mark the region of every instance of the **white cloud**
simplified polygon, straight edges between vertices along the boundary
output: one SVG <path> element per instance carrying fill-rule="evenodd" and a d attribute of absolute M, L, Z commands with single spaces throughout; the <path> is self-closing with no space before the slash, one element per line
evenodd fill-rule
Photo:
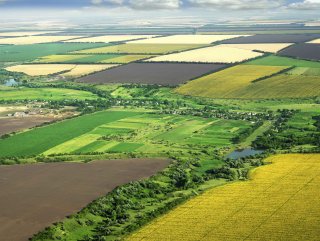
<path fill-rule="evenodd" d="M 91 3 L 95 5 L 103 4 L 104 3 L 114 5 L 122 5 L 124 2 L 124 0 L 91 0 Z"/>
<path fill-rule="evenodd" d="M 177 9 L 182 5 L 182 1 L 178 0 L 129 0 L 129 5 L 131 8 L 145 10 L 146 8 L 146 10 L 168 9 Z"/>
<path fill-rule="evenodd" d="M 199 7 L 206 7 L 226 9 L 266 9 L 279 7 L 283 5 L 283 1 L 281 0 L 189 0 L 189 1 L 192 6 Z"/>
<path fill-rule="evenodd" d="M 299 2 L 293 3 L 288 6 L 288 8 L 294 9 L 307 10 L 311 10 L 320 9 L 320 0 L 304 0 L 303 2 Z"/>

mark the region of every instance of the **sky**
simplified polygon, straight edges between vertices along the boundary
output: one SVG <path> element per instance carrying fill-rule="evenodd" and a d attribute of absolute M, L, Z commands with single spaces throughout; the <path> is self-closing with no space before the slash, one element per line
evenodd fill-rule
<path fill-rule="evenodd" d="M 209 22 L 230 20 L 235 21 L 239 20 L 262 19 L 295 19 L 320 20 L 320 0 L 0 0 L 0 20 L 6 19 L 9 21 L 19 18 L 29 19 L 44 18 L 60 20 L 63 19 L 76 19 L 84 21 L 89 21 L 93 19 L 104 21 L 117 22 L 146 24 L 152 22 L 165 22 L 171 20 L 176 23 L 179 18 L 187 24 L 205 21 Z"/>

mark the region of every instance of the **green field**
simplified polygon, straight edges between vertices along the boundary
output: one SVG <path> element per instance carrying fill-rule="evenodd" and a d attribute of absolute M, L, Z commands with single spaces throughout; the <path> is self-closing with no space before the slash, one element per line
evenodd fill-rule
<path fill-rule="evenodd" d="M 175 92 L 186 95 L 206 97 L 213 98 L 248 98 L 243 96 L 243 90 L 252 86 L 254 87 L 257 84 L 252 81 L 268 76 L 270 76 L 283 70 L 287 68 L 283 66 L 243 65 L 238 65 L 206 76 L 205 76 L 189 82 L 188 83 L 177 88 Z M 268 80 L 263 80 L 256 83 L 263 83 Z"/>
<path fill-rule="evenodd" d="M 118 153 L 139 152 L 149 154 L 160 154 L 164 155 L 164 151 L 179 152 L 187 152 L 191 147 L 194 151 L 201 150 L 205 147 L 212 150 L 218 147 L 228 146 L 232 144 L 231 139 L 237 135 L 240 131 L 250 126 L 249 122 L 238 120 L 230 120 L 208 119 L 197 117 L 162 115 L 147 113 L 124 111 L 112 111 L 110 110 L 80 117 L 33 130 L 13 136 L 7 139 L 0 141 L 0 147 L 3 151 L 0 156 L 14 156 L 38 154 L 42 153 L 46 155 L 54 154 L 73 153 L 90 153 L 94 152 L 105 153 Z M 64 135 L 65 130 L 68 130 Z"/>
<path fill-rule="evenodd" d="M 76 51 L 75 53 L 83 54 L 84 53 L 90 54 L 97 53 L 99 54 L 104 53 L 117 53 L 138 54 L 163 54 L 172 52 L 176 52 L 197 48 L 204 46 L 205 45 L 187 44 L 124 44 L 120 45 L 117 45 L 111 46 L 92 49 L 86 50 Z"/>
<path fill-rule="evenodd" d="M 292 58 L 275 56 L 273 55 L 271 55 L 266 57 L 257 59 L 246 63 L 244 64 L 249 65 L 257 65 L 276 66 L 290 66 L 303 67 L 316 68 L 320 68 L 320 62 L 309 61 L 305 60 L 301 60 Z"/>
<path fill-rule="evenodd" d="M 0 62 L 14 62 L 27 61 L 31 61 L 37 58 L 49 55 L 58 54 L 63 54 L 74 51 L 106 46 L 109 44 L 93 43 L 48 43 L 44 44 L 20 45 L 10 45 L 0 46 Z"/>
<path fill-rule="evenodd" d="M 16 88 L 8 87 L 4 89 L 0 89 L 0 100 L 16 100 L 14 101 L 21 100 L 53 100 L 76 99 L 81 100 L 90 99 L 97 99 L 98 97 L 90 92 L 77 90 L 57 88 L 30 88 L 22 87 Z"/>
<path fill-rule="evenodd" d="M 75 64 L 88 63 L 105 63 L 109 64 L 116 63 L 123 64 L 143 59 L 148 58 L 153 56 L 149 55 L 134 55 L 112 54 L 98 54 L 94 55 L 88 54 L 70 54 L 66 55 L 55 55 L 45 56 L 38 59 L 33 62 L 40 63 L 71 63 Z"/>

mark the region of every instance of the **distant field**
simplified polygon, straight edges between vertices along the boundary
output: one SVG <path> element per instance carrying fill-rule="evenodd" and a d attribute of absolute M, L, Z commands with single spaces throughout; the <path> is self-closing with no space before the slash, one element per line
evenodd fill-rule
<path fill-rule="evenodd" d="M 320 44 L 308 44 L 302 43 L 304 44 L 299 44 L 291 46 L 279 52 L 279 55 L 283 56 L 287 56 L 296 58 L 310 60 L 314 60 L 319 61 L 320 59 Z"/>
<path fill-rule="evenodd" d="M 11 62 L 30 61 L 40 57 L 56 54 L 64 54 L 73 51 L 86 49 L 99 47 L 106 46 L 106 44 L 86 43 L 49 43 L 45 44 L 21 45 L 7 45 L 0 46 L 0 62 Z"/>
<path fill-rule="evenodd" d="M 111 46 L 92 49 L 85 50 L 81 51 L 77 51 L 74 53 L 83 54 L 83 53 L 90 54 L 94 54 L 96 53 L 101 54 L 112 53 L 133 54 L 162 54 L 166 53 L 183 51 L 185 50 L 197 48 L 204 46 L 205 45 L 195 44 L 138 44 L 126 43 L 128 44 L 115 45 Z"/>
<path fill-rule="evenodd" d="M 53 34 L 58 32 L 56 31 L 11 31 L 9 32 L 0 32 L 0 36 L 3 37 L 1 36 L 9 37 L 13 37 L 30 36 L 36 35 L 49 34 Z"/>
<path fill-rule="evenodd" d="M 113 67 L 117 66 L 116 65 L 110 64 L 99 64 L 101 65 L 87 64 L 78 65 L 72 64 L 26 64 L 22 65 L 18 65 L 5 68 L 9 71 L 16 72 L 22 72 L 28 75 L 33 76 L 40 76 L 45 75 L 60 74 L 60 72 L 62 76 L 72 76 L 77 77 L 81 76 L 95 72 L 104 70 Z"/>
<path fill-rule="evenodd" d="M 244 49 L 240 49 L 231 47 L 221 46 L 217 46 L 209 47 L 193 50 L 177 53 L 160 56 L 156 57 L 146 60 L 148 62 L 186 62 L 207 63 L 233 63 L 242 61 L 260 56 L 264 55 L 263 54 Z"/>
<path fill-rule="evenodd" d="M 214 98 L 242 98 L 244 97 L 238 92 L 250 86 L 254 86 L 256 84 L 251 81 L 253 81 L 263 77 L 272 75 L 286 68 L 281 66 L 262 66 L 242 65 L 238 65 L 197 79 L 190 82 L 177 88 L 176 91 L 181 94 Z M 261 83 L 266 81 L 264 79 Z"/>
<path fill-rule="evenodd" d="M 36 44 L 42 43 L 59 42 L 65 40 L 81 37 L 82 36 L 28 36 L 24 37 L 17 37 L 0 39 L 0 44 L 10 44 L 17 45 Z"/>
<path fill-rule="evenodd" d="M 150 55 L 134 55 L 112 54 L 98 54 L 94 55 L 84 54 L 69 54 L 65 55 L 53 55 L 47 56 L 40 58 L 33 62 L 42 63 L 71 63 L 75 64 L 80 63 L 127 63 L 150 57 L 152 56 Z"/>
<path fill-rule="evenodd" d="M 84 38 L 80 38 L 72 40 L 65 41 L 65 42 L 69 42 L 88 43 L 104 43 L 121 42 L 131 40 L 139 39 L 152 38 L 157 36 L 159 35 L 106 35 L 102 36 L 90 37 Z"/>
<path fill-rule="evenodd" d="M 276 53 L 284 48 L 289 47 L 287 46 L 293 45 L 290 43 L 265 43 L 261 44 L 223 44 L 219 46 L 221 46 L 238 48 L 238 49 L 255 50 L 265 52 Z"/>
<path fill-rule="evenodd" d="M 320 68 L 320 62 L 311 61 L 295 59 L 293 58 L 277 56 L 271 55 L 272 56 L 267 56 L 263 58 L 260 58 L 255 60 L 249 61 L 244 64 L 249 65 L 257 65 L 276 66 L 288 66 L 305 67 L 316 68 Z"/>
<path fill-rule="evenodd" d="M 172 241 L 181 240 L 182 236 L 184 241 L 201 240 L 253 240 L 317 240 L 319 236 L 320 214 L 320 200 L 317 195 L 320 187 L 319 177 L 320 173 L 320 154 L 290 154 L 271 157 L 265 161 L 273 163 L 253 170 L 250 180 L 237 182 L 214 188 L 194 198 L 155 220 L 130 236 L 126 240 L 131 241 L 146 240 L 151 241 L 161 240 Z"/>
<path fill-rule="evenodd" d="M 98 97 L 97 96 L 89 92 L 85 91 L 66 89 L 52 88 L 30 88 L 20 87 L 18 88 L 12 88 L 5 90 L 0 90 L 0 100 L 26 100 L 24 99 L 33 100 L 53 100 L 74 99 L 78 99 L 82 100 L 89 99 L 95 99 Z"/>
<path fill-rule="evenodd" d="M 320 38 L 313 40 L 308 43 L 320 44 Z"/>
<path fill-rule="evenodd" d="M 216 71 L 226 66 L 225 65 L 219 64 L 192 64 L 160 63 L 133 63 L 121 66 L 94 74 L 86 76 L 77 80 L 78 82 L 91 83 L 130 83 L 151 84 L 166 85 L 175 86 L 185 82 L 189 80 L 211 72 Z"/>
<path fill-rule="evenodd" d="M 243 35 L 174 35 L 170 36 L 160 37 L 149 39 L 132 41 L 131 43 L 148 44 L 211 44 L 211 43 L 227 39 L 230 39 L 238 37 Z"/>
<path fill-rule="evenodd" d="M 258 35 L 243 37 L 236 38 L 222 41 L 222 43 L 229 44 L 234 44 L 265 43 L 301 43 L 313 40 L 320 37 L 320 34 L 258 34 Z"/>

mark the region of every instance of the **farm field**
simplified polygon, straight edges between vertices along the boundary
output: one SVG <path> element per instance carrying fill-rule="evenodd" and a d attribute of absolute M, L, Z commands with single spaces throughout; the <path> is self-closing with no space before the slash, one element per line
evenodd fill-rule
<path fill-rule="evenodd" d="M 313 40 L 320 37 L 320 34 L 258 34 L 256 35 L 244 37 L 240 37 L 232 39 L 222 41 L 222 43 L 227 44 L 239 44 L 260 43 L 301 43 Z"/>
<path fill-rule="evenodd" d="M 40 44 L 18 45 L 4 45 L 0 46 L 0 62 L 14 62 L 27 61 L 31 61 L 37 58 L 49 55 L 56 54 L 63 54 L 74 51 L 100 47 L 108 45 L 107 44 L 93 43 L 48 43 L 44 44 Z"/>
<path fill-rule="evenodd" d="M 19 65 L 7 67 L 6 70 L 14 72 L 21 72 L 26 74 L 30 76 L 43 76 L 57 74 L 64 76 L 70 76 L 77 77 L 95 72 L 104 70 L 113 67 L 117 66 L 118 65 L 108 64 L 98 64 L 94 65 L 86 64 L 79 65 L 73 64 L 22 64 L 24 65 Z"/>
<path fill-rule="evenodd" d="M 0 118 L 0 136 L 14 132 L 20 131 L 34 127 L 44 123 L 47 123 L 52 121 L 56 118 L 52 117 L 32 116 L 30 117 L 16 118 L 14 117 Z"/>
<path fill-rule="evenodd" d="M 246 50 L 267 52 L 272 53 L 276 53 L 284 48 L 289 47 L 287 46 L 293 45 L 290 43 L 265 43 L 261 44 L 222 44 L 218 46 L 231 47 L 241 49 L 246 49 Z"/>
<path fill-rule="evenodd" d="M 279 55 L 282 56 L 287 56 L 302 59 L 319 61 L 320 59 L 320 44 L 314 44 L 302 43 L 304 44 L 299 44 L 291 46 L 279 52 Z"/>
<path fill-rule="evenodd" d="M 117 53 L 122 54 L 163 54 L 167 53 L 183 51 L 191 49 L 193 49 L 205 46 L 206 45 L 196 44 L 140 44 L 126 43 L 128 44 L 123 44 L 110 46 L 106 47 L 96 48 L 84 50 L 74 52 L 72 53 L 83 54 L 106 54 L 110 53 L 115 54 Z"/>
<path fill-rule="evenodd" d="M 104 71 L 90 75 L 77 79 L 77 82 L 106 84 L 109 83 L 129 83 L 152 84 L 175 86 L 197 77 L 211 72 L 216 71 L 226 66 L 225 65 L 219 64 L 189 64 L 151 63 L 131 63 L 131 64 L 120 66 L 119 67 Z"/>
<path fill-rule="evenodd" d="M 315 39 L 309 42 L 310 43 L 316 44 L 320 44 L 320 38 L 316 39 Z"/>
<path fill-rule="evenodd" d="M 316 68 L 320 68 L 320 63 L 315 61 L 311 61 L 298 59 L 280 56 L 277 56 L 271 55 L 265 57 L 250 61 L 249 61 L 244 64 L 251 65 L 257 65 L 276 66 L 292 66 L 299 67 Z"/>
<path fill-rule="evenodd" d="M 171 35 L 173 36 L 168 36 L 162 37 L 152 38 L 141 40 L 136 40 L 129 43 L 146 44 L 211 44 L 211 43 L 223 40 L 228 39 L 236 38 L 243 35 Z"/>
<path fill-rule="evenodd" d="M 0 156 L 22 155 L 43 153 L 45 155 L 64 153 L 76 154 L 93 153 L 91 152 L 112 153 L 118 152 L 125 153 L 131 153 L 131 152 L 162 155 L 169 149 L 171 152 L 187 150 L 191 147 L 195 150 L 200 149 L 210 144 L 210 148 L 222 147 L 231 144 L 231 139 L 241 131 L 251 126 L 249 122 L 238 120 L 228 120 L 208 119 L 193 117 L 178 117 L 167 115 L 160 115 L 142 112 L 118 111 L 109 110 L 79 117 L 50 125 L 46 127 L 39 128 L 13 136 L 4 140 L 0 141 L 0 148 L 6 151 L 1 152 Z M 65 133 L 65 129 L 71 130 L 66 134 L 61 133 Z M 12 148 L 12 143 L 16 144 Z"/>
<path fill-rule="evenodd" d="M 257 168 L 252 172 L 250 181 L 232 183 L 212 189 L 196 197 L 142 228 L 126 239 L 131 241 L 140 240 L 180 240 L 183 236 L 183 240 L 282 240 L 314 240 L 318 238 L 319 232 L 317 227 L 320 225 L 319 212 L 320 203 L 317 193 L 320 185 L 319 181 L 320 169 L 320 154 L 288 154 L 270 157 L 266 161 L 272 164 Z"/>
<path fill-rule="evenodd" d="M 0 44 L 10 44 L 17 45 L 36 44 L 43 43 L 58 42 L 62 42 L 60 41 L 76 38 L 82 37 L 80 36 L 26 36 L 24 37 L 17 37 L 0 39 Z"/>
<path fill-rule="evenodd" d="M 66 55 L 57 55 L 45 56 L 34 61 L 34 62 L 39 63 L 71 63 L 75 64 L 80 63 L 118 63 L 122 64 L 131 62 L 147 58 L 152 57 L 152 55 L 134 55 L 112 54 L 98 54 L 94 55 L 82 54 L 70 54 Z"/>
<path fill-rule="evenodd" d="M 111 160 L 95 161 L 88 163 L 66 163 L 36 164 L 5 166 L 0 166 L 0 175 L 2 179 L 0 183 L 0 205 L 7 207 L 0 210 L 0 236 L 12 241 L 23 241 L 28 239 L 35 233 L 43 229 L 47 226 L 62 219 L 67 215 L 77 212 L 90 202 L 112 190 L 116 187 L 135 180 L 148 177 L 163 169 L 169 164 L 169 160 L 165 159 L 124 159 L 120 160 Z"/>
<path fill-rule="evenodd" d="M 54 34 L 58 32 L 56 31 L 20 31 L 14 32 L 16 31 L 12 31 L 8 32 L 0 32 L 0 36 L 3 37 L 13 37 L 30 36 L 46 34 Z"/>
<path fill-rule="evenodd" d="M 106 43 L 121 42 L 138 39 L 152 38 L 157 36 L 159 35 L 107 35 L 103 36 L 100 36 L 83 38 L 79 38 L 65 41 L 65 42 L 69 42 L 88 43 Z"/>
<path fill-rule="evenodd" d="M 149 59 L 144 61 L 151 62 L 186 62 L 207 63 L 232 63 L 239 62 L 253 58 L 258 57 L 264 54 L 255 52 L 249 50 L 223 46 L 217 45 L 219 46 L 208 47 L 199 49 L 191 50 L 183 52 L 160 56 Z"/>
<path fill-rule="evenodd" d="M 88 99 L 97 99 L 98 97 L 90 92 L 77 90 L 68 89 L 50 88 L 29 88 L 23 87 L 15 88 L 9 87 L 5 90 L 0 90 L 0 100 L 16 100 L 14 101 L 21 100 L 53 100 L 76 99 L 83 100 Z"/>
<path fill-rule="evenodd" d="M 238 65 L 197 79 L 191 81 L 186 84 L 181 86 L 176 89 L 176 92 L 181 94 L 214 98 L 244 98 L 239 92 L 248 87 L 253 86 L 258 83 L 263 83 L 269 80 L 262 80 L 255 83 L 252 82 L 256 80 L 268 76 L 270 76 L 283 70 L 287 67 L 277 66 Z"/>

